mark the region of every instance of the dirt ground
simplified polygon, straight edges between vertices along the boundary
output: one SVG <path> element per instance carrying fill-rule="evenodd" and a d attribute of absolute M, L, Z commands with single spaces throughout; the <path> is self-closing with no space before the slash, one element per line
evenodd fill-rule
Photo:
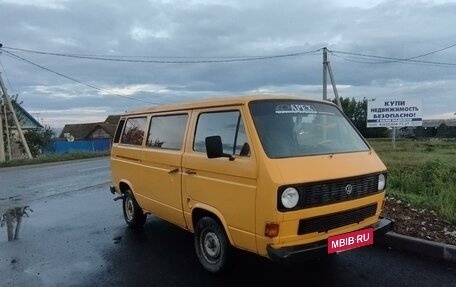
<path fill-rule="evenodd" d="M 414 237 L 454 245 L 456 245 L 456 225 L 441 218 L 432 210 L 418 209 L 404 203 L 400 200 L 391 197 L 387 199 L 383 213 L 383 216 L 393 219 L 395 222 L 393 230 L 397 233 Z"/>

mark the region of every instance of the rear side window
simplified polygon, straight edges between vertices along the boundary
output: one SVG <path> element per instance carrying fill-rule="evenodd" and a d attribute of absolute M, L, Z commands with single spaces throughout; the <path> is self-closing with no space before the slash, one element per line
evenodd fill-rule
<path fill-rule="evenodd" d="M 223 148 L 224 153 L 235 155 L 246 156 L 250 156 L 250 148 L 247 140 L 245 128 L 239 111 L 228 111 L 224 112 L 219 112 L 203 113 L 199 115 L 193 148 L 195 151 L 202 152 L 206 152 L 205 142 L 205 138 L 211 136 L 220 136 L 222 140 Z"/>
<path fill-rule="evenodd" d="M 182 148 L 186 128 L 188 119 L 188 114 L 181 114 L 177 115 L 156 116 L 152 117 L 147 142 L 147 147 L 179 150 Z"/>
<path fill-rule="evenodd" d="M 142 145 L 143 140 L 145 131 L 145 127 L 147 122 L 147 118 L 145 117 L 139 117 L 137 118 L 130 118 L 126 120 L 124 131 L 121 138 L 121 143 L 125 144 L 136 145 Z"/>
<path fill-rule="evenodd" d="M 125 119 L 121 119 L 118 124 L 115 135 L 113 141 L 114 143 L 118 143 L 120 139 L 121 133 L 125 123 Z"/>

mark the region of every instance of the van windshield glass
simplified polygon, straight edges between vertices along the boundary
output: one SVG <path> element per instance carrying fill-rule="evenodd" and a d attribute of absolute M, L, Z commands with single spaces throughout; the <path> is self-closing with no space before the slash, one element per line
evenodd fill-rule
<path fill-rule="evenodd" d="M 338 109 L 332 105 L 308 101 L 291 100 L 279 101 L 263 100 L 265 101 L 254 101 L 249 104 L 250 111 L 260 140 L 267 155 L 271 158 L 300 157 L 299 156 L 354 152 L 370 150 L 368 145 Z"/>

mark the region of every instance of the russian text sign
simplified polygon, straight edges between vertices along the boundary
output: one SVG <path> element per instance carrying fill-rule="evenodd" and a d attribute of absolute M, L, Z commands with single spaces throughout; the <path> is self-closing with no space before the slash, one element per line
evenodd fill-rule
<path fill-rule="evenodd" d="M 418 126 L 422 126 L 422 101 L 414 99 L 412 100 L 381 100 L 377 99 L 372 101 L 368 101 L 367 114 L 367 127 L 395 127 Z"/>

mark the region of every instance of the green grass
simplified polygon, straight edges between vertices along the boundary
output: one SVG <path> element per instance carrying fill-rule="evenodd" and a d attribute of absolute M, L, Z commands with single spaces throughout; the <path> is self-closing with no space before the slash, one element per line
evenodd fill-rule
<path fill-rule="evenodd" d="M 370 139 L 369 142 L 382 159 L 388 169 L 388 180 L 387 193 L 408 202 L 417 207 L 421 207 L 434 210 L 444 218 L 456 224 L 456 141 L 452 140 L 400 140 L 396 142 L 396 148 L 393 148 L 391 140 L 384 140 Z"/>
<path fill-rule="evenodd" d="M 109 156 L 109 151 L 105 152 L 84 152 L 62 153 L 51 153 L 38 156 L 32 159 L 18 159 L 0 163 L 0 167 L 8 167 L 28 165 L 56 162 L 92 158 L 96 157 Z"/>

